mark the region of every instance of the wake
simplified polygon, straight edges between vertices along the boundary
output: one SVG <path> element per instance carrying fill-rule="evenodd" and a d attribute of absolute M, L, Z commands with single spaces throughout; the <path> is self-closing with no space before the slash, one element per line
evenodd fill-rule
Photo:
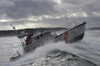
<path fill-rule="evenodd" d="M 60 42 L 54 43 L 50 42 L 43 46 L 39 47 L 34 51 L 29 53 L 24 56 L 24 55 L 19 59 L 17 61 L 9 63 L 12 65 L 12 66 L 16 64 L 16 66 L 19 66 L 17 65 L 25 62 L 27 62 L 25 61 L 29 62 L 34 59 L 47 56 L 49 53 L 55 50 L 58 50 L 66 52 L 71 53 L 78 56 L 82 58 L 90 61 L 94 63 L 98 64 L 97 59 L 98 58 L 100 57 L 100 54 L 96 52 L 93 50 L 94 46 L 95 45 L 91 46 L 93 45 L 90 46 L 90 44 L 83 41 L 79 42 L 78 42 L 71 44 L 72 43 L 67 43 L 67 44 L 64 42 Z"/>
<path fill-rule="evenodd" d="M 64 42 L 60 42 L 54 43 L 50 42 L 46 44 L 43 46 L 37 48 L 36 50 L 25 55 L 23 55 L 23 57 L 14 62 L 9 62 L 11 66 L 13 66 L 14 63 L 14 66 L 15 66 L 16 63 L 16 66 L 18 66 L 18 64 L 23 63 L 25 63 L 26 60 L 28 62 L 36 58 L 38 58 L 46 56 L 51 52 L 55 50 L 65 51 L 66 52 L 71 53 L 78 56 L 82 58 L 90 61 L 98 65 L 99 66 L 100 66 L 100 54 L 99 50 L 100 52 L 100 47 L 99 42 L 100 44 L 100 38 L 97 39 L 98 35 L 96 34 L 94 33 L 98 33 L 99 34 L 100 31 L 93 31 L 95 32 L 91 31 L 87 31 L 83 40 L 79 42 L 73 43 L 67 43 L 67 44 Z"/>

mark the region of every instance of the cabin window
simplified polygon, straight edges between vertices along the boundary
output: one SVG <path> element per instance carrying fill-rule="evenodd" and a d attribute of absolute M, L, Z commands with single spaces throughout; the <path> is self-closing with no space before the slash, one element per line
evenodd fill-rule
<path fill-rule="evenodd" d="M 40 37 L 44 36 L 42 35 L 44 34 L 40 34 Z"/>
<path fill-rule="evenodd" d="M 39 39 L 39 36 L 37 36 L 37 39 Z"/>
<path fill-rule="evenodd" d="M 33 39 L 38 40 L 42 37 L 43 37 L 43 34 L 39 34 L 41 35 L 35 37 L 35 38 Z"/>
<path fill-rule="evenodd" d="M 37 40 L 36 36 L 34 39 Z"/>

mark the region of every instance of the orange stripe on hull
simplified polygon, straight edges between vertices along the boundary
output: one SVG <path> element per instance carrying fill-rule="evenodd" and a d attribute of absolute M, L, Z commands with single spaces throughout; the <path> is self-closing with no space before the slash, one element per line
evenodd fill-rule
<path fill-rule="evenodd" d="M 68 32 L 67 31 L 64 35 L 64 41 L 67 41 L 68 36 Z"/>

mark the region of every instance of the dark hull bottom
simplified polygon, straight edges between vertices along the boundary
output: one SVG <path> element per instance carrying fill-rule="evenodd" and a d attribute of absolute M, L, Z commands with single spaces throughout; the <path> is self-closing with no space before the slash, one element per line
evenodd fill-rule
<path fill-rule="evenodd" d="M 76 42 L 82 40 L 84 36 L 84 33 L 74 38 L 70 41 L 68 42 L 71 43 Z"/>

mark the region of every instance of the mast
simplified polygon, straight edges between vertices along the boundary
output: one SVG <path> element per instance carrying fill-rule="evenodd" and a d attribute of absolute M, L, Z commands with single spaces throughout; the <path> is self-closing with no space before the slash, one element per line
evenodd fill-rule
<path fill-rule="evenodd" d="M 24 50 L 25 42 L 24 43 L 25 39 L 23 38 L 19 38 L 19 33 L 18 32 L 15 27 L 15 25 L 14 27 L 11 23 L 10 25 L 13 29 L 16 35 L 18 36 L 16 37 L 20 39 L 22 46 L 21 44 L 23 52 L 24 54 Z"/>

